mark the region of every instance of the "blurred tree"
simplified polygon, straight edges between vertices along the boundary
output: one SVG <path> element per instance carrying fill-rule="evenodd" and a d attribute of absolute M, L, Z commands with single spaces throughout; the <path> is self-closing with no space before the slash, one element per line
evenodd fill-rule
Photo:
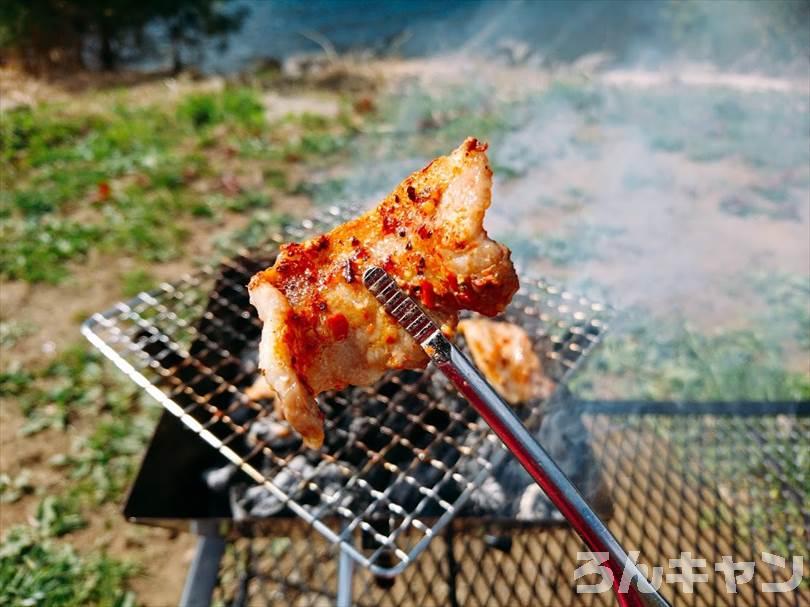
<path fill-rule="evenodd" d="M 198 48 L 203 40 L 209 37 L 218 37 L 224 46 L 227 35 L 239 28 L 246 14 L 246 9 L 227 10 L 225 6 L 229 0 L 0 0 L 0 48 L 4 55 L 14 55 L 28 71 L 42 71 L 47 69 L 84 67 L 86 57 L 92 57 L 103 70 L 114 70 L 123 58 L 132 59 L 153 56 L 163 47 L 170 47 L 173 69 L 178 70 L 183 67 L 183 51 Z"/>

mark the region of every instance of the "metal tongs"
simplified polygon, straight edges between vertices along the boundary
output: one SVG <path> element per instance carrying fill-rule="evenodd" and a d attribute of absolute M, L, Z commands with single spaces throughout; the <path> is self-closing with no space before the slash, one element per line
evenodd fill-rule
<path fill-rule="evenodd" d="M 669 606 L 667 602 L 653 587 L 571 482 L 515 414 L 469 360 L 444 336 L 439 328 L 412 298 L 405 294 L 385 271 L 377 266 L 366 269 L 363 278 L 364 284 L 393 319 L 416 340 L 439 370 L 449 379 L 498 436 L 568 521 L 593 553 L 607 553 L 607 559 L 604 564 L 612 571 L 614 592 L 620 605 L 628 607 Z M 632 577 L 626 592 L 620 592 L 620 582 L 624 577 Z"/>

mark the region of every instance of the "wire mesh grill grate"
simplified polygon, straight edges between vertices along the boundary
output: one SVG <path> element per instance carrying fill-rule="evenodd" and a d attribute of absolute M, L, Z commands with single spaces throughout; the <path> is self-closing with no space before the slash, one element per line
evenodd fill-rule
<path fill-rule="evenodd" d="M 675 574 L 668 562 L 686 552 L 706 560 L 707 581 L 695 583 L 692 593 L 675 583 L 664 583 L 660 591 L 673 605 L 754 607 L 761 605 L 793 607 L 810 604 L 810 586 L 806 583 L 810 551 L 810 473 L 808 469 L 810 417 L 784 414 L 732 415 L 607 414 L 590 412 L 582 414 L 617 509 L 608 526 L 624 546 L 640 552 L 639 561 Z M 368 570 L 354 573 L 353 602 L 360 606 L 400 607 L 427 606 L 615 605 L 612 593 L 577 595 L 575 585 L 597 583 L 594 575 L 575 581 L 578 553 L 586 548 L 567 525 L 519 526 L 459 518 L 455 519 L 410 568 L 397 577 L 391 587 L 381 587 Z M 330 545 L 299 524 L 283 523 L 274 528 L 273 537 L 236 540 L 228 546 L 215 593 L 215 604 L 237 607 L 256 604 L 310 606 L 333 605 L 338 587 L 336 561 Z M 771 567 L 762 560 L 762 551 L 784 556 L 790 563 L 790 555 L 804 556 L 804 581 L 792 592 L 762 593 L 761 584 L 787 581 L 791 574 L 788 568 Z M 755 563 L 753 578 L 732 593 L 725 588 L 725 577 L 713 569 L 723 555 Z"/>
<path fill-rule="evenodd" d="M 246 286 L 251 275 L 270 264 L 280 243 L 303 239 L 332 226 L 352 213 L 331 209 L 322 221 L 308 220 L 270 235 L 260 254 L 246 251 L 216 267 L 210 267 L 89 318 L 82 329 L 87 338 L 139 385 L 246 474 L 286 511 L 301 517 L 334 544 L 340 542 L 351 556 L 378 575 L 396 575 L 422 551 L 443 526 L 462 510 L 470 494 L 480 486 L 506 453 L 485 425 L 435 371 L 392 373 L 372 387 L 358 387 L 318 397 L 325 416 L 326 443 L 318 453 L 305 449 L 295 437 L 269 439 L 261 430 L 270 420 L 271 403 L 253 401 L 245 394 L 257 376 L 256 357 L 261 325 L 249 304 Z M 524 285 L 503 317 L 524 327 L 544 363 L 546 375 L 562 384 L 605 333 L 605 307 L 573 295 L 543 280 Z M 530 428 L 537 428 L 545 403 L 537 401 L 522 406 L 519 411 Z"/>

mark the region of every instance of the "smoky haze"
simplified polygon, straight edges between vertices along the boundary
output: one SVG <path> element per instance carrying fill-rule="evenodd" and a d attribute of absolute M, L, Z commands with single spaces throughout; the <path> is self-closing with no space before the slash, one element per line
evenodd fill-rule
<path fill-rule="evenodd" d="M 510 244 L 523 271 L 555 277 L 569 284 L 601 293 L 620 306 L 640 305 L 708 325 L 743 325 L 757 303 L 761 275 L 810 276 L 810 167 L 809 75 L 806 54 L 795 51 L 808 46 L 807 3 L 636 3 L 580 2 L 572 9 L 557 3 L 483 3 L 464 25 L 475 33 L 453 52 L 411 60 L 414 76 L 395 91 L 401 100 L 386 125 L 388 136 L 371 140 L 357 155 L 358 165 L 349 174 L 343 191 L 346 198 L 373 200 L 395 185 L 392 177 L 420 167 L 431 155 L 447 152 L 466 134 L 488 139 L 496 178 L 493 205 L 487 221 L 492 234 Z M 544 21 L 528 18 L 546 12 L 564 24 L 539 43 L 525 37 L 529 31 L 544 32 Z M 571 64 L 548 60 L 549 49 L 575 59 Z M 615 32 L 610 25 L 631 15 L 630 24 Z M 595 40 L 611 46 L 607 51 L 594 47 Z M 569 22 L 556 15 L 565 8 Z M 623 60 L 611 53 L 620 47 Z"/>

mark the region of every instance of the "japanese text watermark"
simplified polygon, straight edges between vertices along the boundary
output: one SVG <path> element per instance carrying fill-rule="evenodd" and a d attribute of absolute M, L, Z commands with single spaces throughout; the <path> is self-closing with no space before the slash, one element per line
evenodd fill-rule
<path fill-rule="evenodd" d="M 722 576 L 726 593 L 735 594 L 740 587 L 752 582 L 756 569 L 756 561 L 735 561 L 731 555 L 722 555 L 712 568 L 704 558 L 693 557 L 692 552 L 681 552 L 679 558 L 668 559 L 668 571 L 665 575 L 663 566 L 654 566 L 650 572 L 648 565 L 638 563 L 639 551 L 629 551 L 628 556 L 641 574 L 645 576 L 654 590 L 659 590 L 664 583 L 678 585 L 681 593 L 690 594 L 694 592 L 697 584 L 709 583 L 710 573 Z M 789 561 L 785 557 L 762 551 L 760 560 L 774 572 L 773 577 L 782 581 L 759 582 L 759 590 L 763 593 L 782 593 L 794 591 L 802 581 L 804 570 L 804 557 L 800 555 L 790 557 Z M 614 581 L 613 573 L 606 564 L 609 555 L 605 552 L 577 552 L 577 560 L 584 563 L 574 571 L 574 582 L 588 576 L 598 576 L 598 582 L 589 584 L 581 583 L 576 586 L 577 593 L 582 594 L 607 592 L 612 588 Z M 634 573 L 631 567 L 625 567 L 619 585 L 619 592 L 628 592 Z"/>

